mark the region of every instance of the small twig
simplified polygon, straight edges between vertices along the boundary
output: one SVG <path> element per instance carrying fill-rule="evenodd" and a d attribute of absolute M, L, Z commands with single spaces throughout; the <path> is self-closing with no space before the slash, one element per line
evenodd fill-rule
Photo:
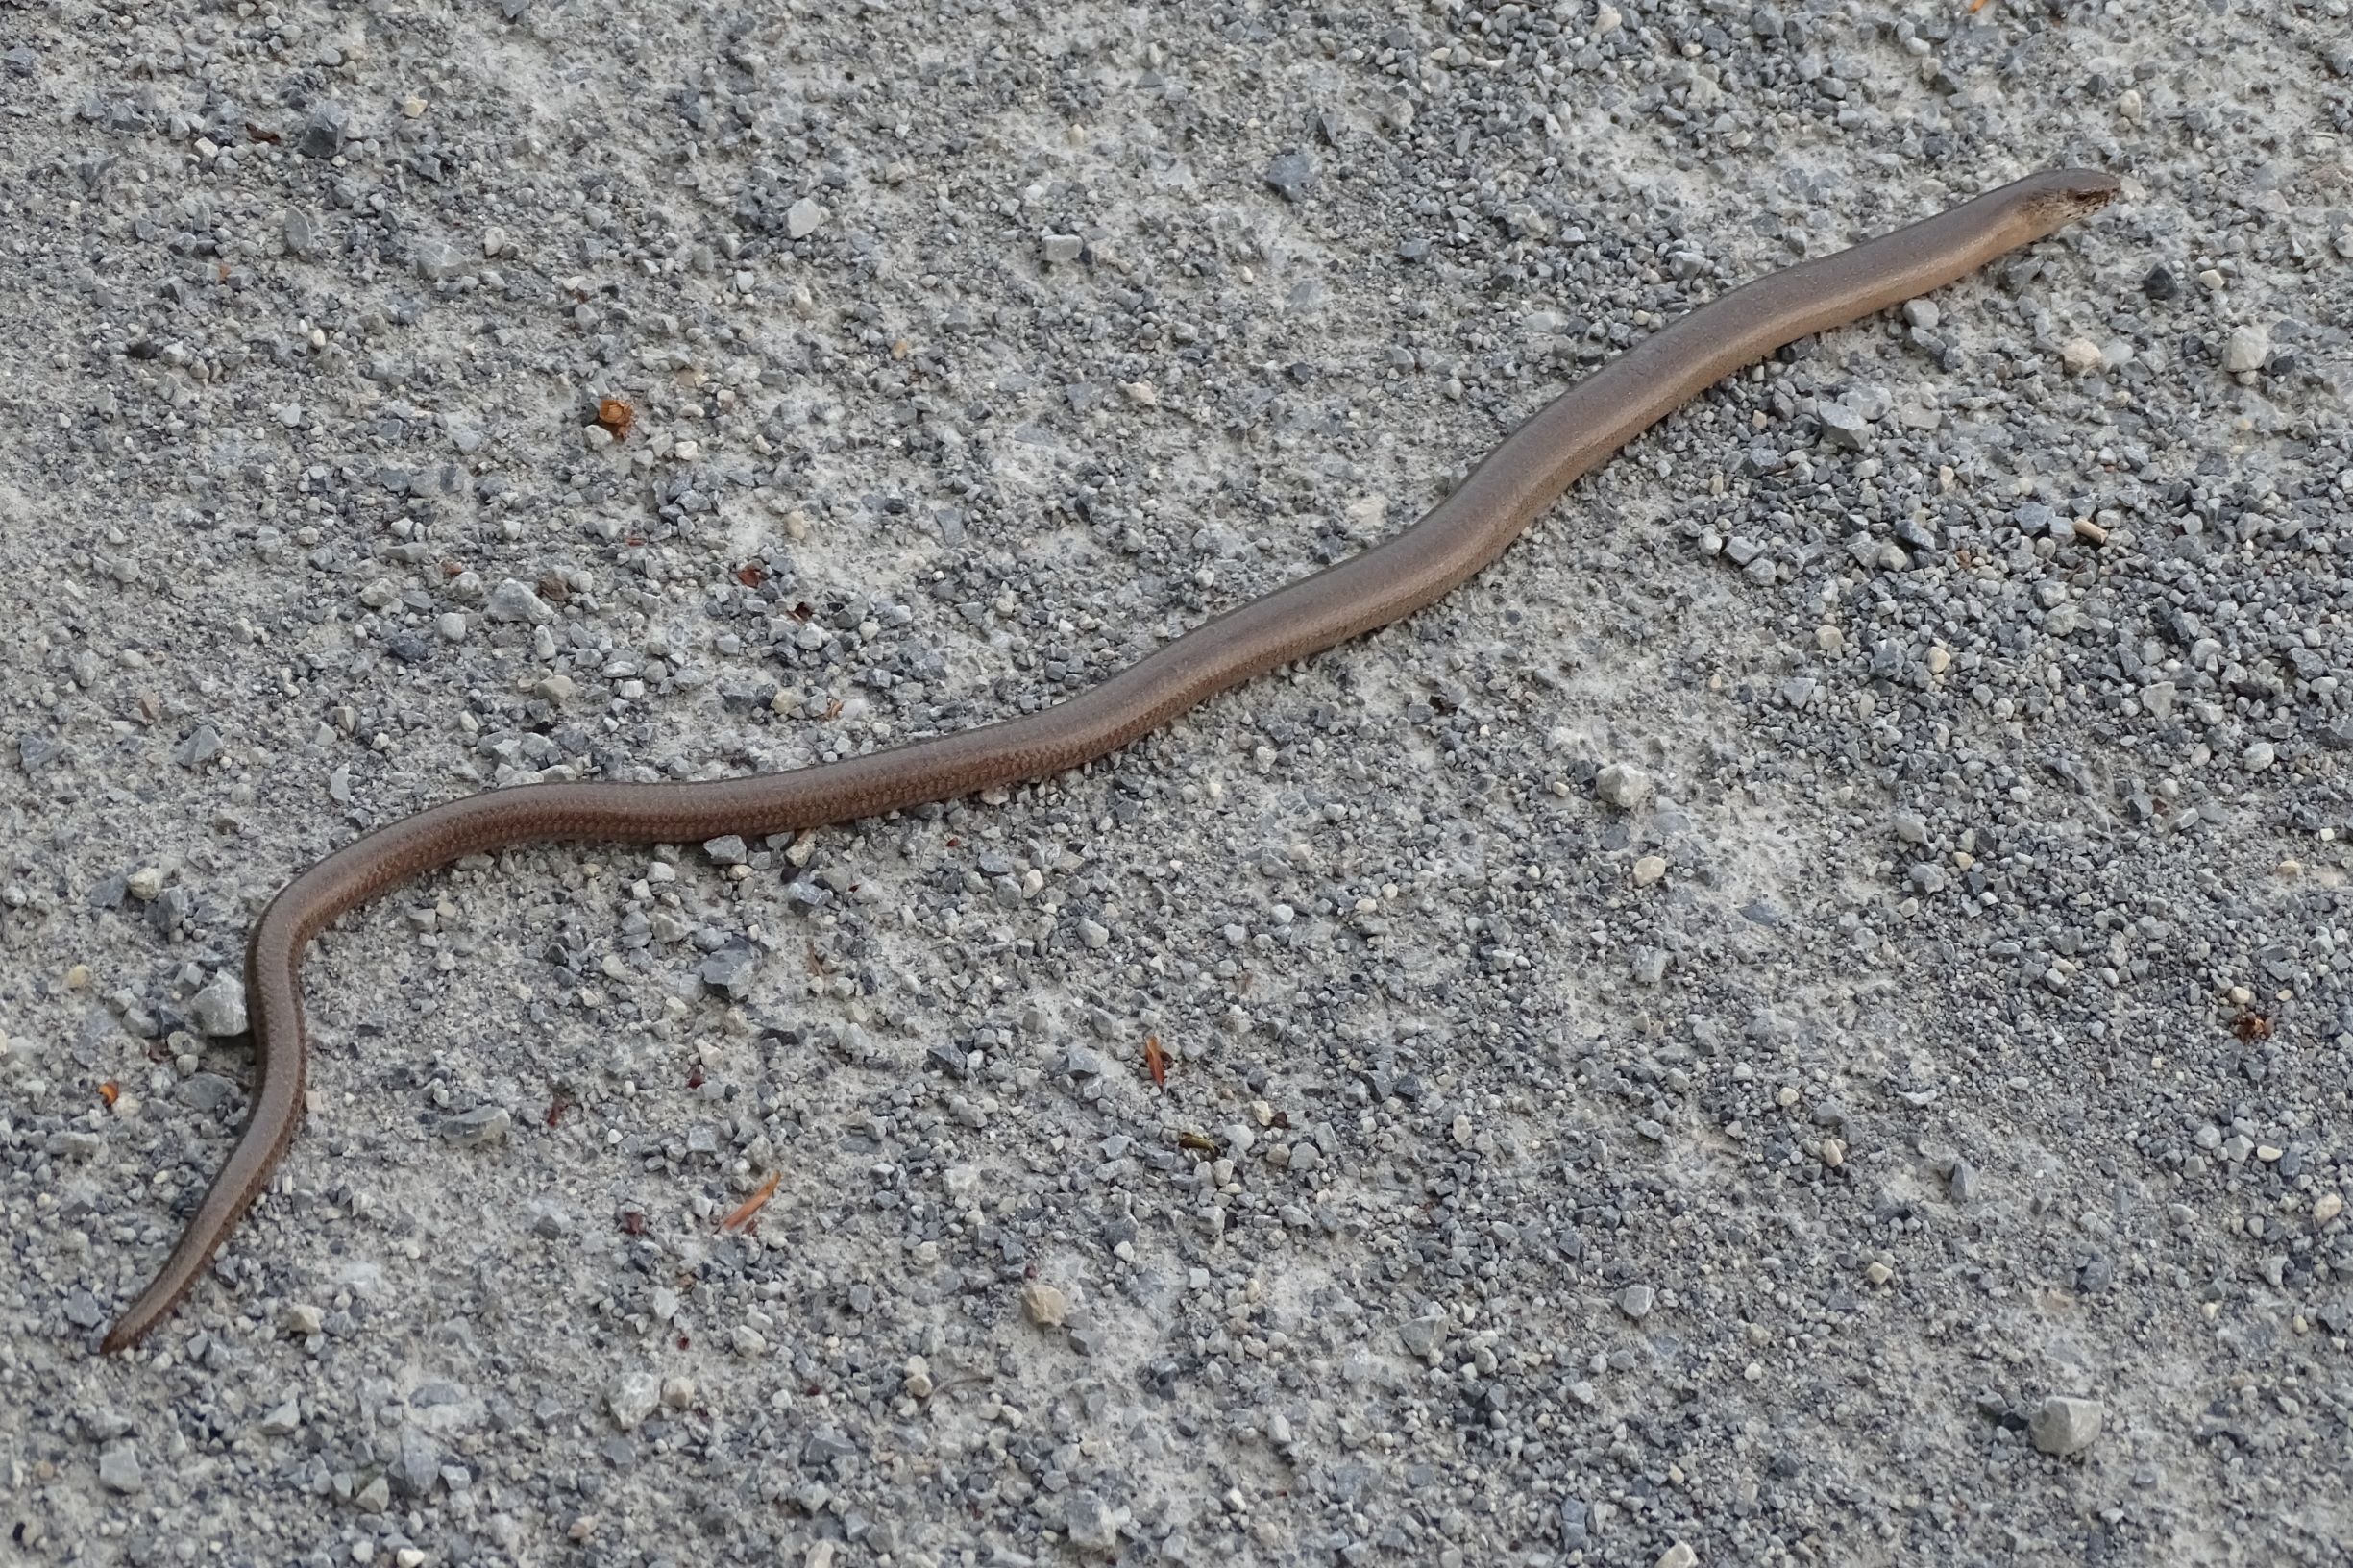
<path fill-rule="evenodd" d="M 745 1202 L 725 1217 L 721 1226 L 723 1232 L 735 1233 L 749 1223 L 772 1198 L 779 1185 L 780 1173 L 772 1173 Z"/>

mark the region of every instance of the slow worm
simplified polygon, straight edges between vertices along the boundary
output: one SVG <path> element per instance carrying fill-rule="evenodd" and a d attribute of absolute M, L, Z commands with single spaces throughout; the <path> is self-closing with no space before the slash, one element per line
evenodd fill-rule
<path fill-rule="evenodd" d="M 162 1267 L 102 1341 L 108 1353 L 135 1344 L 180 1302 L 264 1186 L 295 1132 L 303 1103 L 307 1057 L 297 967 L 308 941 L 341 914 L 428 870 L 467 855 L 549 839 L 682 843 L 814 828 L 1053 774 L 1111 752 L 1231 686 L 1398 620 L 1434 601 L 1493 560 L 1571 483 L 1703 389 L 1784 346 L 1938 288 L 2106 205 L 2119 184 L 2100 171 L 2044 171 L 1851 249 L 1786 268 L 1718 298 L 1639 342 L 1531 417 L 1419 522 L 1378 546 L 1234 609 L 1163 647 L 1081 695 L 1036 713 L 793 772 L 690 784 L 548 783 L 486 792 L 430 808 L 378 829 L 311 866 L 276 894 L 252 930 L 244 967 L 257 1064 L 251 1113 L 233 1149 Z"/>

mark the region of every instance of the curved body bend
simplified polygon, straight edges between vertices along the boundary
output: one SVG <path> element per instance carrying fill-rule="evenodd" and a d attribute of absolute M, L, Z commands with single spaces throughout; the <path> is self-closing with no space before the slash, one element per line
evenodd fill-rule
<path fill-rule="evenodd" d="M 159 1271 L 103 1339 L 104 1351 L 126 1349 L 151 1332 L 194 1286 L 215 1251 L 264 1187 L 294 1133 L 304 1101 L 306 1050 L 297 968 L 307 942 L 339 915 L 423 872 L 467 855 L 542 840 L 684 842 L 807 829 L 1054 774 L 1108 753 L 1233 685 L 1402 618 L 1436 600 L 1490 562 L 1573 481 L 1709 385 L 1796 339 L 1829 330 L 1945 285 L 2108 203 L 2119 185 L 2101 171 L 2042 172 L 1851 249 L 1791 266 L 1719 297 L 1646 338 L 1544 406 L 1488 454 L 1459 487 L 1414 524 L 1380 545 L 1213 619 L 1074 698 L 1036 713 L 804 770 L 700 784 L 539 784 L 477 794 L 396 821 L 330 854 L 285 885 L 251 931 L 245 971 L 257 1068 L 250 1115 L 234 1148 Z"/>

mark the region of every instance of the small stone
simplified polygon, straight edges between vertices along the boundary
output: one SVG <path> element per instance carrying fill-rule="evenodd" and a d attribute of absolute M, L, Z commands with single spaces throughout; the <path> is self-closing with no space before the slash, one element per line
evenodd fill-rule
<path fill-rule="evenodd" d="M 2322 1195 L 2315 1202 L 2312 1213 L 2315 1223 L 2325 1226 L 2343 1213 L 2345 1205 L 2343 1198 L 2339 1193 L 2332 1191 Z"/>
<path fill-rule="evenodd" d="M 2277 758 L 2274 747 L 2268 741 L 2257 741 L 2248 746 L 2242 754 L 2242 766 L 2249 772 L 2259 772 L 2268 770 Z"/>
<path fill-rule="evenodd" d="M 1427 1355 L 1443 1337 L 1447 1324 L 1441 1316 L 1423 1316 L 1409 1320 L 1399 1326 L 1398 1332 L 1400 1340 L 1409 1353 L 1418 1357 Z"/>
<path fill-rule="evenodd" d="M 604 1401 L 608 1410 L 622 1431 L 633 1431 L 654 1412 L 660 1402 L 660 1381 L 650 1372 L 634 1372 L 622 1375 L 605 1388 Z"/>
<path fill-rule="evenodd" d="M 698 973 L 703 984 L 713 992 L 733 1000 L 745 1000 L 751 992 L 761 950 L 741 939 L 706 957 L 699 967 Z"/>
<path fill-rule="evenodd" d="M 148 866 L 137 869 L 127 877 L 124 886 L 131 895 L 144 902 L 152 901 L 161 893 L 166 875 L 159 868 Z"/>
<path fill-rule="evenodd" d="M 181 766 L 193 770 L 202 769 L 219 756 L 222 749 L 222 740 L 216 727 L 208 722 L 200 723 L 174 752 L 175 759 Z"/>
<path fill-rule="evenodd" d="M 281 234 L 288 251 L 299 257 L 308 257 L 317 255 L 323 244 L 323 233 L 316 220 L 301 209 L 288 209 L 281 217 Z"/>
<path fill-rule="evenodd" d="M 2101 368 L 2104 358 L 2099 346 L 2087 338 L 2075 337 L 2064 344 L 2060 351 L 2063 367 L 2071 374 L 2083 375 Z"/>
<path fill-rule="evenodd" d="M 2035 1447 L 2044 1454 L 2062 1457 L 2077 1454 L 2087 1449 L 2100 1433 L 2104 1409 L 2097 1400 L 2056 1395 L 2046 1398 L 2029 1421 L 2028 1433 Z"/>
<path fill-rule="evenodd" d="M 411 247 L 411 264 L 418 276 L 429 282 L 442 282 L 453 277 L 462 269 L 461 252 L 447 240 L 435 237 L 421 237 Z"/>
<path fill-rule="evenodd" d="M 1564 1551 L 1577 1551 L 1589 1544 L 1591 1512 L 1589 1505 L 1581 1499 L 1570 1496 L 1562 1501 L 1559 1517 L 1561 1525 L 1561 1546 Z"/>
<path fill-rule="evenodd" d="M 1860 383 L 1851 386 L 1842 393 L 1839 401 L 1867 422 L 1875 423 L 1883 420 L 1892 412 L 1894 402 L 1892 394 L 1883 386 L 1876 383 Z"/>
<path fill-rule="evenodd" d="M 556 612 L 542 600 L 530 586 L 510 576 L 501 581 L 491 593 L 484 606 L 484 612 L 490 619 L 504 622 L 527 622 L 535 625 L 548 625 L 557 619 Z"/>
<path fill-rule="evenodd" d="M 1817 404 L 1817 417 L 1822 427 L 1821 439 L 1825 445 L 1851 452 L 1861 452 L 1869 446 L 1868 424 L 1861 415 L 1841 402 L 1825 400 Z"/>
<path fill-rule="evenodd" d="M 1071 1544 L 1082 1549 L 1110 1552 L 1118 1545 L 1118 1531 L 1131 1518 L 1128 1508 L 1109 1504 L 1090 1491 L 1078 1490 L 1070 1493 L 1065 1503 L 1065 1523 Z"/>
<path fill-rule="evenodd" d="M 440 1475 L 441 1459 L 435 1445 L 424 1432 L 413 1425 L 404 1425 L 398 1436 L 395 1457 L 388 1472 L 394 1485 L 404 1496 L 420 1497 L 429 1494 Z"/>
<path fill-rule="evenodd" d="M 785 221 L 788 236 L 795 241 L 805 238 L 827 221 L 830 215 L 827 209 L 812 198 L 804 196 L 794 203 L 787 212 Z"/>
<path fill-rule="evenodd" d="M 297 1303 L 287 1307 L 280 1316 L 280 1329 L 291 1336 L 307 1338 L 319 1335 L 323 1328 L 323 1311 L 317 1306 L 306 1303 Z"/>
<path fill-rule="evenodd" d="M 1069 234 L 1048 234 L 1042 239 L 1042 252 L 1044 260 L 1051 264 L 1070 264 L 1080 260 L 1085 246 L 1081 236 Z"/>
<path fill-rule="evenodd" d="M 1605 802 L 1621 810 L 1632 810 L 1643 804 L 1651 796 L 1653 784 L 1648 774 L 1638 768 L 1627 763 L 1611 763 L 1601 770 L 1595 780 L 1596 793 Z"/>
<path fill-rule="evenodd" d="M 299 1429 L 301 1421 L 299 1399 L 289 1398 L 282 1404 L 274 1408 L 260 1419 L 256 1428 L 264 1436 L 282 1436 L 290 1434 Z"/>
<path fill-rule="evenodd" d="M 98 1463 L 97 1472 L 100 1482 L 110 1491 L 126 1494 L 140 1492 L 145 1485 L 135 1441 L 125 1438 L 109 1444 L 102 1452 Z"/>
<path fill-rule="evenodd" d="M 2222 362 L 2225 370 L 2234 374 L 2250 373 L 2261 369 L 2269 355 L 2270 348 L 2267 332 L 2263 327 L 2250 325 L 2236 328 L 2227 335 L 2222 352 Z"/>
<path fill-rule="evenodd" d="M 1668 863 L 1663 857 L 1654 854 L 1644 856 L 1636 861 L 1632 870 L 1632 881 L 1637 888 L 1653 886 L 1663 878 L 1668 869 Z"/>
<path fill-rule="evenodd" d="M 1927 826 L 1924 817 L 1918 813 L 1910 812 L 1897 812 L 1892 818 L 1891 824 L 1896 835 L 1902 842 L 1915 845 L 1925 845 L 1927 837 Z"/>
<path fill-rule="evenodd" d="M 1656 1559 L 1656 1568 L 1695 1568 L 1699 1560 L 1696 1551 L 1688 1544 L 1679 1540 Z"/>
<path fill-rule="evenodd" d="M 355 1495 L 354 1501 L 363 1511 L 371 1513 L 382 1513 L 389 1506 L 391 1496 L 389 1482 L 385 1476 L 380 1474 L 374 1478 Z"/>
<path fill-rule="evenodd" d="M 2143 705 L 2152 717 L 2162 720 L 2169 717 L 2177 697 L 2177 686 L 2169 680 L 2152 683 L 2143 688 L 2141 698 Z"/>
<path fill-rule="evenodd" d="M 244 1033 L 248 1026 L 244 989 L 236 978 L 224 972 L 217 975 L 191 998 L 188 1005 L 189 1016 L 203 1033 L 213 1038 L 231 1037 Z"/>
<path fill-rule="evenodd" d="M 512 1129 L 512 1116 L 504 1108 L 493 1105 L 476 1108 L 460 1115 L 443 1118 L 439 1125 L 440 1137 L 458 1148 L 478 1148 L 504 1142 Z"/>
<path fill-rule="evenodd" d="M 297 140 L 297 149 L 306 157 L 321 159 L 335 157 L 341 150 L 350 112 L 344 106 L 331 100 L 316 105 Z"/>
<path fill-rule="evenodd" d="M 1633 1285 L 1621 1289 L 1612 1299 L 1620 1311 L 1630 1319 L 1639 1322 L 1646 1318 L 1654 1309 L 1655 1301 L 1654 1287 L 1644 1285 Z"/>
<path fill-rule="evenodd" d="M 1061 1327 L 1067 1323 L 1070 1308 L 1067 1296 L 1059 1288 L 1042 1281 L 1031 1281 L 1024 1284 L 1019 1293 L 1019 1301 L 1025 1314 L 1032 1323 L 1042 1327 Z"/>
<path fill-rule="evenodd" d="M 1302 200 L 1314 176 L 1313 164 L 1304 152 L 1294 149 L 1276 158 L 1268 166 L 1264 175 L 1265 183 L 1287 201 L 1296 203 Z"/>
<path fill-rule="evenodd" d="M 1889 1284 L 1894 1276 L 1894 1271 L 1886 1263 L 1875 1260 L 1865 1269 L 1866 1280 L 1873 1286 L 1882 1287 Z"/>

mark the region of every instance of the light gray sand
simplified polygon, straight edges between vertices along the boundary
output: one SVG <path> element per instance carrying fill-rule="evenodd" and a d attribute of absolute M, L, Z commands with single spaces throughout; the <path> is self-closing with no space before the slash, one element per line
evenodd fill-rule
<path fill-rule="evenodd" d="M 2353 23 L 2328 3 L 1432 7 L 462 4 L 106 8 L 62 0 L 0 16 L 0 1562 L 180 1564 L 1761 1563 L 2335 1562 L 2353 1551 L 2346 839 Z M 1208 615 L 1399 527 L 1544 397 L 1664 314 L 2043 165 L 2113 167 L 2126 200 L 2003 267 L 1712 393 L 1571 496 L 1493 571 L 1412 623 L 1232 696 L 1109 763 L 1037 788 L 784 845 L 532 850 L 412 886 L 333 931 L 308 963 L 315 1104 L 275 1190 L 145 1352 L 101 1361 L 95 1337 L 159 1262 L 242 1112 L 242 933 L 283 879 L 368 826 L 465 791 L 528 777 L 708 777 L 797 763 L 1050 701 Z M 772 1171 L 782 1183 L 748 1238 L 718 1226 Z M 604 397 L 636 410 L 620 445 L 590 428 Z"/>

